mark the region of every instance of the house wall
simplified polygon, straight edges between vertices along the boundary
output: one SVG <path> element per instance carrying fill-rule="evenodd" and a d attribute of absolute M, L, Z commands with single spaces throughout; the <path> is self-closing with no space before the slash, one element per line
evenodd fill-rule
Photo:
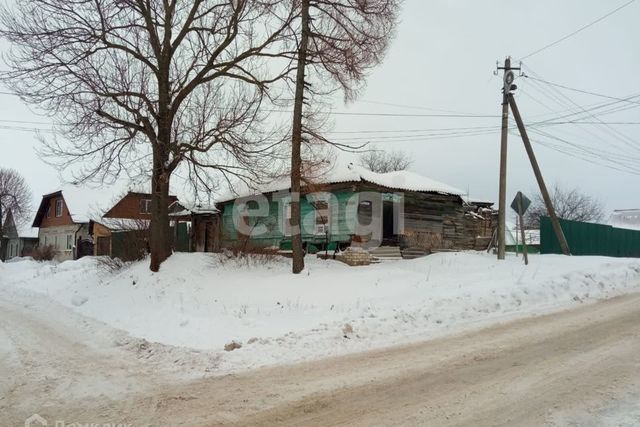
<path fill-rule="evenodd" d="M 284 235 L 284 215 L 283 210 L 287 200 L 278 201 L 269 196 L 269 212 L 267 216 L 258 218 L 252 218 L 250 225 L 255 231 L 259 226 L 267 231 L 249 238 L 249 242 L 253 245 L 262 247 L 277 246 L 284 240 L 290 240 L 290 236 Z M 346 211 L 347 202 L 355 193 L 351 191 L 337 191 L 330 193 L 334 196 L 329 204 L 330 213 L 329 218 L 329 242 L 348 242 L 353 232 L 348 225 Z M 234 207 L 233 201 L 222 206 L 222 219 L 221 238 L 223 248 L 241 244 L 248 238 L 238 233 L 233 220 L 234 210 L 238 212 L 238 207 Z M 310 202 L 303 198 L 301 202 L 301 215 L 302 221 L 301 225 L 302 237 L 305 242 L 320 243 L 325 242 L 326 238 L 325 234 L 316 234 L 316 210 Z"/>
<path fill-rule="evenodd" d="M 30 238 L 21 238 L 19 239 L 20 243 L 20 256 L 26 257 L 27 256 L 31 256 L 35 247 L 36 247 L 38 243 L 38 239 L 29 237 Z"/>
<path fill-rule="evenodd" d="M 191 249 L 197 252 L 216 252 L 220 250 L 220 215 L 194 215 L 192 220 L 191 241 Z"/>
<path fill-rule="evenodd" d="M 94 223 L 93 226 L 94 253 L 94 255 L 99 256 L 112 256 L 112 251 L 111 230 L 99 223 Z"/>
<path fill-rule="evenodd" d="M 110 218 L 141 219 L 151 220 L 151 214 L 142 212 L 140 205 L 141 200 L 151 200 L 152 196 L 151 194 L 137 193 L 130 192 L 114 205 L 103 217 Z M 170 196 L 169 201 L 170 204 L 177 200 L 175 196 Z"/>
<path fill-rule="evenodd" d="M 6 249 L 6 259 L 12 259 L 10 258 L 20 257 L 31 256 L 33 249 L 38 243 L 38 238 L 15 238 L 13 239 L 9 239 L 5 247 Z"/>
<path fill-rule="evenodd" d="M 52 197 L 48 200 L 48 204 L 46 208 L 47 212 L 44 216 L 40 225 L 41 228 L 67 226 L 74 224 L 65 201 L 61 195 L 56 197 Z M 62 216 L 56 217 L 55 213 L 55 209 L 56 201 L 62 199 L 63 203 Z"/>
<path fill-rule="evenodd" d="M 45 228 L 41 227 L 39 231 L 39 245 L 43 246 L 48 245 L 53 246 L 56 251 L 55 259 L 59 261 L 71 260 L 75 258 L 75 253 L 74 248 L 77 244 L 78 238 L 89 239 L 91 238 L 88 231 L 88 224 L 70 224 L 72 225 L 49 226 Z M 71 246 L 67 244 L 69 235 L 70 236 Z"/>
<path fill-rule="evenodd" d="M 4 254 L 3 259 L 6 260 L 21 256 L 21 244 L 20 239 L 7 239 L 3 242 L 3 246 Z"/>
<path fill-rule="evenodd" d="M 442 247 L 460 249 L 469 249 L 473 247 L 475 240 L 474 236 L 470 236 L 464 220 L 464 211 L 460 197 L 433 193 L 399 192 L 403 194 L 404 200 L 402 216 L 405 234 L 435 234 Z M 355 212 L 353 202 L 357 207 L 358 193 L 367 191 L 381 193 L 391 196 L 393 190 L 370 184 L 352 183 L 325 186 L 324 190 L 331 193 L 329 228 L 329 242 L 349 243 L 356 232 L 353 225 Z M 282 235 L 284 217 L 283 210 L 285 203 L 279 202 L 269 195 L 269 213 L 266 217 L 254 218 L 250 225 L 256 227 L 261 226 L 267 231 L 260 235 L 249 238 L 250 244 L 258 246 L 278 246 L 284 241 L 290 240 L 289 236 Z M 237 233 L 233 218 L 234 211 L 239 209 L 230 201 L 222 206 L 222 226 L 221 230 L 222 246 L 227 247 L 240 244 L 247 238 Z M 310 243 L 323 243 L 327 240 L 325 234 L 315 234 L 315 208 L 303 195 L 301 202 L 302 232 L 303 241 Z M 399 243 L 406 246 L 402 238 Z"/>
<path fill-rule="evenodd" d="M 450 195 L 426 193 L 404 193 L 404 225 L 405 235 L 413 234 L 423 234 L 427 233 L 436 236 L 440 241 L 441 248 L 450 249 L 472 249 L 475 242 L 474 232 L 470 233 L 465 220 L 463 207 L 459 197 Z"/>
<path fill-rule="evenodd" d="M 19 237 L 14 239 L 9 239 L 6 248 L 7 259 L 15 258 L 16 257 L 31 256 L 33 249 L 38 243 L 38 239 L 29 237 Z"/>

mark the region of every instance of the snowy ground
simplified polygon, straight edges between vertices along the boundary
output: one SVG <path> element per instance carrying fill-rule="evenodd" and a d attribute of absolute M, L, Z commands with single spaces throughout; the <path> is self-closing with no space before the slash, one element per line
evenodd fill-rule
<path fill-rule="evenodd" d="M 366 267 L 349 267 L 338 262 L 307 258 L 307 267 L 303 274 L 294 277 L 289 271 L 289 260 L 279 259 L 264 264 L 226 258 L 220 255 L 179 253 L 172 256 L 157 274 L 151 273 L 146 262 L 135 263 L 116 273 L 110 273 L 98 267 L 95 259 L 89 258 L 57 264 L 28 261 L 0 264 L 0 296 L 22 300 L 36 293 L 85 317 L 91 318 L 127 333 L 139 343 L 151 342 L 155 351 L 205 355 L 201 366 L 192 366 L 195 375 L 218 374 L 266 365 L 299 361 L 421 340 L 510 318 L 549 312 L 621 294 L 640 290 L 640 260 L 597 257 L 530 256 L 530 266 L 522 266 L 522 259 L 511 256 L 504 263 L 485 253 L 455 253 L 439 254 L 411 261 L 394 261 Z M 222 347 L 234 340 L 242 344 L 242 348 L 226 353 Z"/>

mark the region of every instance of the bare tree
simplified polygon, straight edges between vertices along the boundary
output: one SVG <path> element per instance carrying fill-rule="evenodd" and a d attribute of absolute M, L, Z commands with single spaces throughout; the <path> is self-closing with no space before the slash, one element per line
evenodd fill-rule
<path fill-rule="evenodd" d="M 32 196 L 29 187 L 23 177 L 16 170 L 10 169 L 0 168 L 0 254 L 3 254 L 2 241 L 3 243 L 4 228 L 7 215 L 10 211 L 17 225 L 22 226 L 28 222 L 31 211 L 31 206 Z"/>
<path fill-rule="evenodd" d="M 60 170 L 73 170 L 72 181 L 112 181 L 123 174 L 133 177 L 146 176 L 151 178 L 152 197 L 151 248 L 151 270 L 156 271 L 171 252 L 167 203 L 171 178 L 178 169 L 184 170 L 189 180 L 210 189 L 212 181 L 210 171 L 217 172 L 229 183 L 229 174 L 249 182 L 272 161 L 269 155 L 279 142 L 262 129 L 261 104 L 270 97 L 267 90 L 270 84 L 289 72 L 286 66 L 275 70 L 264 65 L 272 56 L 271 47 L 280 41 L 294 16 L 279 12 L 279 20 L 274 20 L 274 8 L 282 8 L 283 0 L 163 0 L 16 0 L 15 5 L 0 7 L 0 35 L 13 44 L 7 59 L 10 71 L 2 74 L 2 81 L 25 101 L 36 106 L 55 120 L 58 136 L 45 141 L 44 157 L 55 161 Z"/>
<path fill-rule="evenodd" d="M 553 188 L 551 194 L 551 199 L 558 218 L 584 222 L 597 222 L 603 219 L 604 213 L 604 208 L 602 202 L 595 198 L 584 193 L 577 189 L 563 188 L 556 184 Z M 524 218 L 524 223 L 526 228 L 533 229 L 539 228 L 540 224 L 540 217 L 547 215 L 547 210 L 542 196 L 538 194 L 527 211 Z"/>
<path fill-rule="evenodd" d="M 32 207 L 32 195 L 29 187 L 23 177 L 18 171 L 11 169 L 0 168 L 0 224 L 4 224 L 4 221 L 8 212 L 11 211 L 15 220 L 18 225 L 24 225 L 29 221 Z"/>
<path fill-rule="evenodd" d="M 291 161 L 291 189 L 292 193 L 291 216 L 293 262 L 292 267 L 293 273 L 300 273 L 304 268 L 304 263 L 299 199 L 302 176 L 302 144 L 314 141 L 330 143 L 314 125 L 313 112 L 304 112 L 304 106 L 313 97 L 318 98 L 335 90 L 342 90 L 346 101 L 353 100 L 364 81 L 368 70 L 380 63 L 394 31 L 400 0 L 299 0 L 300 13 L 290 38 L 291 56 L 296 65 Z M 313 85 L 314 77 L 321 84 Z"/>
<path fill-rule="evenodd" d="M 359 164 L 364 167 L 374 172 L 383 173 L 406 170 L 413 162 L 409 156 L 405 153 L 400 151 L 395 151 L 389 152 L 377 150 L 373 150 L 363 153 L 359 158 Z"/>

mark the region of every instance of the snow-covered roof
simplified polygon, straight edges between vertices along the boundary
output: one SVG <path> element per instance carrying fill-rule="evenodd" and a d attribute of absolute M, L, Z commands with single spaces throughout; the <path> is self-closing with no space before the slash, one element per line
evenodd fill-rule
<path fill-rule="evenodd" d="M 621 228 L 636 230 L 640 230 L 640 209 L 627 209 L 623 210 L 615 210 L 611 215 L 608 221 L 608 224 L 614 227 Z"/>
<path fill-rule="evenodd" d="M 19 231 L 19 237 L 24 238 L 38 238 L 39 236 L 39 229 L 35 227 L 26 227 Z"/>
<path fill-rule="evenodd" d="M 99 218 L 102 213 L 105 209 L 109 208 L 113 199 L 114 191 L 106 191 L 103 189 L 98 190 L 87 188 L 69 186 L 62 189 L 62 193 L 70 213 L 74 222 L 79 223 L 89 222 L 92 219 Z"/>
<path fill-rule="evenodd" d="M 191 213 L 196 214 L 213 214 L 221 212 L 213 205 L 206 205 L 198 204 L 196 205 L 189 205 L 185 206 L 185 210 L 181 212 L 174 213 L 175 216 L 179 216 L 183 214 L 187 214 L 187 215 Z"/>
<path fill-rule="evenodd" d="M 79 224 L 88 222 L 97 219 L 101 217 L 106 208 L 110 207 L 113 202 L 113 195 L 118 193 L 118 189 L 114 187 L 109 187 L 93 188 L 86 186 L 63 185 L 57 189 L 47 194 L 43 195 L 41 203 L 36 215 L 33 225 L 37 227 L 45 214 L 49 198 L 62 196 L 73 221 Z"/>
<path fill-rule="evenodd" d="M 430 178 L 408 171 L 397 171 L 386 173 L 376 173 L 351 163 L 343 167 L 335 166 L 330 170 L 318 176 L 314 181 L 317 185 L 353 182 L 367 182 L 394 190 L 421 192 L 431 192 L 462 196 L 465 192 L 459 189 Z M 243 197 L 259 194 L 285 190 L 290 188 L 290 179 L 288 175 L 268 182 L 258 184 L 252 187 L 244 183 L 237 185 L 234 192 L 229 192 L 220 196 L 216 201 L 224 202 Z"/>
<path fill-rule="evenodd" d="M 495 204 L 495 202 L 493 201 L 480 199 L 476 199 L 467 197 L 463 197 L 464 201 L 468 204 L 473 205 L 491 206 Z"/>

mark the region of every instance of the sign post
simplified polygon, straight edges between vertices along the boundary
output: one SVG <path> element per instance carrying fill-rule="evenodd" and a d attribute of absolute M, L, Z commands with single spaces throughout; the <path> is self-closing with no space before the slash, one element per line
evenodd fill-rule
<path fill-rule="evenodd" d="M 528 258 L 527 249 L 524 230 L 524 225 L 523 216 L 526 211 L 530 206 L 531 202 L 526 196 L 519 191 L 516 195 L 514 199 L 511 204 L 511 208 L 518 214 L 521 236 L 522 243 L 523 247 L 523 254 L 525 265 L 528 265 Z M 517 242 L 516 244 L 516 254 L 517 252 Z"/>

